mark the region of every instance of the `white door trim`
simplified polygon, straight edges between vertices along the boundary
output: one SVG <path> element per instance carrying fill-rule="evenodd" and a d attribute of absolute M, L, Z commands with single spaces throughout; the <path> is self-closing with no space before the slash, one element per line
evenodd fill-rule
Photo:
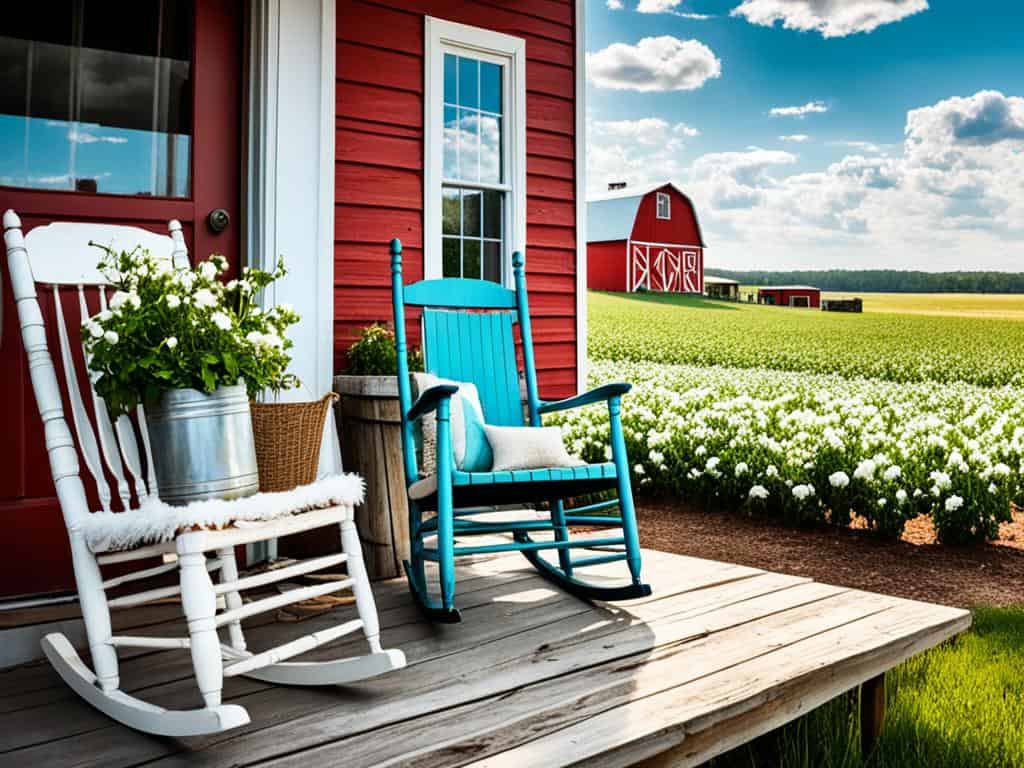
<path fill-rule="evenodd" d="M 333 377 L 333 348 L 335 104 L 336 7 L 334 0 L 252 0 L 249 33 L 248 121 L 246 163 L 246 205 L 245 248 L 249 264 L 271 270 L 282 254 L 291 273 L 262 300 L 267 307 L 286 301 L 298 309 L 303 321 L 294 329 L 293 370 L 315 397 L 330 391 Z"/>
<path fill-rule="evenodd" d="M 575 105 L 576 241 L 576 344 L 577 388 L 580 393 L 587 389 L 587 231 L 586 178 L 586 107 L 585 54 L 586 29 L 584 0 L 575 0 Z"/>

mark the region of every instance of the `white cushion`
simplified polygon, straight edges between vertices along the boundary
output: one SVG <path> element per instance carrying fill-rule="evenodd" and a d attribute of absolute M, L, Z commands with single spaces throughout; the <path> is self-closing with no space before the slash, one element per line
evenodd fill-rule
<path fill-rule="evenodd" d="M 484 428 L 494 456 L 492 472 L 525 469 L 572 467 L 584 465 L 583 461 L 570 455 L 564 446 L 560 428 L 556 426 L 544 427 L 510 427 L 494 426 L 485 424 Z"/>
<path fill-rule="evenodd" d="M 429 389 L 441 385 L 453 385 L 458 387 L 458 392 L 450 398 L 449 420 L 453 452 L 456 467 L 462 469 L 466 452 L 466 428 L 463 413 L 463 402 L 467 400 L 476 411 L 480 422 L 484 420 L 478 392 L 474 384 L 466 382 L 459 382 L 441 378 L 431 373 L 416 372 L 412 374 L 416 398 Z M 436 411 L 430 411 L 420 418 L 420 430 L 422 446 L 419 471 L 422 476 L 433 474 L 436 468 Z"/>

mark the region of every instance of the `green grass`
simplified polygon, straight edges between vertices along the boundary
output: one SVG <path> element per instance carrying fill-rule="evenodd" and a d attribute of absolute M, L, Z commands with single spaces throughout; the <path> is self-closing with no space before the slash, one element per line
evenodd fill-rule
<path fill-rule="evenodd" d="M 711 761 L 712 768 L 763 768 L 768 765 L 792 768 L 1002 768 L 1024 765 L 1024 608 L 1005 609 L 978 608 L 972 630 L 935 649 L 915 657 L 887 674 L 888 712 L 882 738 L 874 755 L 866 762 L 860 757 L 858 713 L 855 698 L 843 696 L 778 730 Z"/>
<path fill-rule="evenodd" d="M 1019 320 L 885 312 L 857 314 L 829 313 L 814 310 L 727 303 L 690 296 L 665 294 L 614 294 L 591 292 L 589 299 L 589 353 L 592 358 L 788 370 L 871 377 L 897 381 L 964 381 L 985 386 L 1024 382 L 1024 327 Z"/>

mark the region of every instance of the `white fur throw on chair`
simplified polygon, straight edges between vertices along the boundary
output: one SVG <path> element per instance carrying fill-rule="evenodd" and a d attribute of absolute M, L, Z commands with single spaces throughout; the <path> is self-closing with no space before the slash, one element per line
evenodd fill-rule
<path fill-rule="evenodd" d="M 143 499 L 140 507 L 123 512 L 98 512 L 87 515 L 72 530 L 83 534 L 90 549 L 96 553 L 129 549 L 146 544 L 160 543 L 172 540 L 177 533 L 194 527 L 216 529 L 266 521 L 304 512 L 336 506 L 361 504 L 364 497 L 364 480 L 357 474 L 338 474 L 285 492 L 263 493 L 232 500 L 210 499 L 175 507 L 154 498 Z"/>

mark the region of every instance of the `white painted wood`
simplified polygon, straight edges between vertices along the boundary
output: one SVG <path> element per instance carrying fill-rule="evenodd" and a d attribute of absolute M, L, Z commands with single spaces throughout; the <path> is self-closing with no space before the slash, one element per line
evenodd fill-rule
<path fill-rule="evenodd" d="M 342 553 L 310 559 L 288 566 L 267 571 L 232 581 L 227 579 L 227 573 L 224 573 L 225 581 L 215 586 L 215 593 L 224 594 L 233 591 L 242 591 L 275 583 L 344 563 L 348 556 Z"/>
<path fill-rule="evenodd" d="M 250 15 L 249 106 L 249 154 L 245 182 L 247 251 L 251 265 L 273 270 L 279 255 L 284 255 L 291 274 L 264 293 L 262 301 L 265 308 L 286 302 L 300 309 L 302 320 L 288 332 L 294 343 L 290 370 L 319 397 L 329 391 L 333 372 L 334 266 L 335 197 L 334 188 L 336 48 L 334 0 L 253 0 Z"/>
<path fill-rule="evenodd" d="M 130 493 L 121 462 L 120 449 L 117 444 L 111 419 L 104 400 L 96 391 L 94 386 L 90 386 L 91 401 L 93 408 L 92 417 L 96 427 L 104 463 L 115 480 L 117 490 L 123 509 L 130 508 Z M 90 316 L 86 302 L 84 285 L 79 284 L 77 290 L 82 320 Z M 105 286 L 99 286 L 98 291 L 101 311 L 107 309 Z M 92 357 L 81 344 L 82 352 L 87 370 L 91 363 Z M 54 287 L 55 297 L 59 296 L 57 288 Z"/>
<path fill-rule="evenodd" d="M 135 498 L 158 493 L 143 409 L 136 412 L 145 450 L 144 467 L 130 418 L 123 417 L 112 426 L 105 404 L 90 385 L 95 428 L 86 407 L 75 373 L 77 353 L 87 365 L 83 344 L 71 342 L 57 285 L 77 285 L 80 309 L 87 317 L 86 286 L 98 288 L 101 309 L 106 299 L 102 277 L 79 256 L 61 257 L 82 251 L 89 237 L 127 249 L 137 241 L 181 267 L 189 262 L 179 222 L 170 222 L 168 237 L 117 226 L 65 224 L 41 226 L 24 238 L 17 215 L 7 210 L 3 218 L 9 269 L 33 386 L 42 421 L 54 481 L 68 531 L 79 599 L 94 671 L 87 668 L 63 635 L 50 633 L 42 642 L 44 651 L 68 685 L 103 712 L 132 727 L 152 733 L 183 736 L 217 732 L 249 722 L 244 708 L 220 706 L 225 662 L 217 628 L 227 624 L 232 645 L 227 657 L 237 664 L 236 673 L 256 673 L 261 665 L 275 668 L 267 674 L 294 681 L 315 677 L 349 681 L 403 666 L 405 657 L 398 651 L 381 651 L 376 612 L 355 532 L 352 505 L 341 505 L 256 524 L 180 534 L 174 542 L 97 556 L 87 546 L 82 529 L 91 512 L 79 471 L 78 452 L 64 416 L 63 397 L 49 350 L 32 267 L 38 263 L 53 294 L 68 399 L 86 466 L 96 483 L 104 511 L 111 509 L 111 496 L 104 470 L 114 478 L 121 504 L 127 509 Z M 120 692 L 116 647 L 190 649 L 195 679 L 207 707 L 200 711 L 168 712 Z M 356 583 L 359 618 L 239 661 L 236 654 L 246 654 L 246 644 L 240 621 L 244 617 L 351 586 Z M 344 521 L 349 526 L 343 536 L 345 552 L 274 573 L 239 579 L 233 547 Z M 110 608 L 126 608 L 179 594 L 189 631 L 189 638 L 145 637 L 112 634 Z M 310 674 L 305 665 L 285 665 L 282 660 L 352 631 L 366 627 L 370 655 L 326 664 L 319 675 Z M 347 561 L 352 578 L 303 588 L 248 604 L 243 602 L 240 591 Z M 105 590 L 175 570 L 180 572 L 179 583 L 107 600 Z M 104 564 L 122 563 L 175 552 L 176 560 L 104 580 L 99 567 Z M 209 572 L 221 569 L 221 588 L 215 589 Z"/>
<path fill-rule="evenodd" d="M 221 583 L 214 586 L 214 595 L 224 595 L 225 605 L 228 610 L 238 610 L 244 605 L 240 593 L 239 578 L 234 548 L 229 546 L 218 550 L 219 559 L 223 564 L 220 575 Z M 235 620 L 228 623 L 229 634 L 232 647 L 239 651 L 246 651 L 246 643 L 239 620 Z"/>
<path fill-rule="evenodd" d="M 576 261 L 576 346 L 577 390 L 581 393 L 588 389 L 587 326 L 587 288 L 588 282 L 587 237 L 586 168 L 586 111 L 585 48 L 585 0 L 575 0 L 575 24 L 574 87 L 575 109 L 574 117 L 575 147 Z"/>
<path fill-rule="evenodd" d="M 186 637 L 180 638 L 150 637 L 142 636 L 112 636 L 109 641 L 110 645 L 117 647 L 132 647 L 166 649 L 188 649 L 190 646 L 190 639 Z"/>
<path fill-rule="evenodd" d="M 137 227 L 77 222 L 55 222 L 50 224 L 33 228 L 25 237 L 29 255 L 30 268 L 36 282 L 47 284 L 72 285 L 104 285 L 108 282 L 96 266 L 103 251 L 89 245 L 90 240 L 117 250 L 130 250 L 138 246 L 148 250 L 156 257 L 172 260 L 174 251 L 173 242 L 170 238 Z"/>
<path fill-rule="evenodd" d="M 237 608 L 228 610 L 215 617 L 215 626 L 223 626 L 228 623 L 270 611 L 278 608 L 347 589 L 352 586 L 353 579 L 342 579 L 342 580 L 293 589 L 273 596 L 247 603 Z"/>
<path fill-rule="evenodd" d="M 280 663 L 363 628 L 363 621 L 355 619 L 318 632 L 311 633 L 279 646 L 248 657 L 225 667 L 225 676 L 235 676 Z"/>
<path fill-rule="evenodd" d="M 170 711 L 147 703 L 120 691 L 105 692 L 96 687 L 96 678 L 62 635 L 48 635 L 43 642 L 43 647 L 50 662 L 66 683 L 85 700 L 112 718 L 132 728 L 157 735 L 176 736 L 188 736 L 222 732 L 250 723 L 248 714 L 242 706 L 228 705 L 187 711 Z"/>
<path fill-rule="evenodd" d="M 111 508 L 111 493 L 103 473 L 96 436 L 84 406 L 70 344 L 58 286 L 54 285 L 52 290 L 65 383 L 76 433 L 84 462 L 96 486 L 102 510 L 109 512 Z"/>
<path fill-rule="evenodd" d="M 505 149 L 502 165 L 508 172 L 506 201 L 505 250 L 502 267 L 504 285 L 512 285 L 511 255 L 515 251 L 526 251 L 526 43 L 524 39 L 490 30 L 425 16 L 424 113 L 424 279 L 442 278 L 442 237 L 441 188 L 443 180 L 443 55 L 450 52 L 503 64 L 504 127 Z M 480 186 L 474 182 L 467 186 Z"/>

